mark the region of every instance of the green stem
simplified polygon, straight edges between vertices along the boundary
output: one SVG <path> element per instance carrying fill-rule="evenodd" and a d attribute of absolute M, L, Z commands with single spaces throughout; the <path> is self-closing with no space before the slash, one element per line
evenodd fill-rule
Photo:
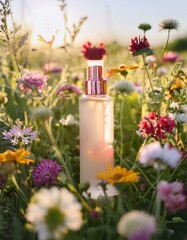
<path fill-rule="evenodd" d="M 122 160 L 123 154 L 123 126 L 122 128 L 123 124 L 123 110 L 124 102 L 124 98 L 123 95 L 121 99 L 120 110 L 120 155 Z"/>
<path fill-rule="evenodd" d="M 18 62 L 17 58 L 17 54 L 14 49 L 10 39 L 8 27 L 7 20 L 7 14 L 4 19 L 4 26 L 5 30 L 4 33 L 6 38 L 7 44 L 11 53 L 12 53 L 14 61 L 15 61 L 16 65 L 17 68 L 19 73 L 21 74 L 22 70 L 21 72 L 21 68 Z M 8 1 L 8 5 L 10 8 L 10 4 L 9 0 Z M 13 25 L 14 27 L 14 22 Z"/>
<path fill-rule="evenodd" d="M 153 86 L 152 84 L 150 75 L 147 68 L 144 54 L 142 54 L 143 63 L 144 63 L 145 70 L 147 74 L 150 85 L 152 92 L 154 99 L 155 97 Z"/>
<path fill-rule="evenodd" d="M 73 184 L 73 180 L 69 172 L 68 168 L 64 159 L 60 151 L 55 139 L 50 126 L 48 120 L 45 120 L 44 123 L 45 128 L 48 135 L 50 141 L 55 151 L 58 158 L 62 163 L 64 169 L 68 180 L 69 180 L 71 184 Z"/>
<path fill-rule="evenodd" d="M 24 193 L 19 186 L 16 179 L 14 175 L 12 175 L 11 178 L 12 181 L 18 194 L 18 196 L 19 194 L 22 200 L 23 200 L 26 205 L 27 205 L 28 201 L 28 200 Z"/>
<path fill-rule="evenodd" d="M 168 33 L 166 42 L 163 49 L 161 54 L 160 58 L 161 60 L 163 56 L 168 45 L 170 36 L 170 29 L 168 29 Z"/>
<path fill-rule="evenodd" d="M 156 202 L 155 215 L 158 226 L 159 228 L 160 224 L 160 218 L 161 204 L 161 200 L 157 191 L 157 187 L 160 180 L 160 166 L 158 166 L 157 174 L 156 185 L 156 191 L 155 189 L 156 193 Z"/>
<path fill-rule="evenodd" d="M 144 100 L 145 94 L 145 90 L 146 86 L 145 81 L 145 71 L 143 71 L 143 75 L 142 88 L 142 94 Z"/>

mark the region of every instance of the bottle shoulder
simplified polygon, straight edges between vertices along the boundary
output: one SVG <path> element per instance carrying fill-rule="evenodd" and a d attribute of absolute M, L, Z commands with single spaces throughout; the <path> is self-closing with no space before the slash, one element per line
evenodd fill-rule
<path fill-rule="evenodd" d="M 113 97 L 106 95 L 84 95 L 80 97 L 79 100 L 80 101 L 86 101 L 90 100 L 99 101 L 113 101 Z"/>

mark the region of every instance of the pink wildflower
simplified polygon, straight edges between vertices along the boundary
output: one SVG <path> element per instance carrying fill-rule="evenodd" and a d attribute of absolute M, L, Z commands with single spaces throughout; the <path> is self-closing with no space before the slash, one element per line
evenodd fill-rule
<path fill-rule="evenodd" d="M 13 125 L 13 127 L 8 131 L 3 131 L 2 134 L 4 135 L 3 139 L 11 140 L 9 141 L 13 144 L 11 145 L 16 145 L 21 142 L 21 143 L 26 145 L 30 143 L 34 140 L 36 139 L 37 135 L 37 131 L 33 131 L 32 133 L 32 127 L 27 128 L 23 128 L 20 123 L 17 125 Z"/>
<path fill-rule="evenodd" d="M 171 52 L 169 52 L 163 57 L 162 61 L 165 62 L 173 62 L 171 63 L 178 61 L 182 60 L 181 59 L 180 55 L 175 52 L 169 51 Z"/>
<path fill-rule="evenodd" d="M 85 58 L 85 59 L 90 60 L 99 60 L 103 59 L 104 55 L 106 55 L 106 51 L 105 47 L 103 43 L 100 43 L 99 47 L 93 46 L 92 45 L 90 42 L 86 42 L 82 47 L 82 52 Z"/>
<path fill-rule="evenodd" d="M 179 210 L 186 208 L 186 197 L 184 193 L 183 184 L 180 182 L 175 182 L 169 183 L 165 181 L 162 181 L 158 184 L 157 189 L 160 198 L 164 201 L 165 206 L 170 212 L 174 213 L 178 211 Z"/>
<path fill-rule="evenodd" d="M 174 127 L 176 126 L 176 122 L 174 120 L 173 121 L 169 115 L 163 116 L 164 115 L 160 115 L 156 112 L 151 112 L 147 114 L 149 115 L 143 117 L 139 125 L 139 131 L 141 136 L 145 138 L 148 137 L 154 138 L 156 140 L 160 138 L 162 139 L 166 139 L 166 137 L 167 133 L 172 134 L 173 134 Z"/>
<path fill-rule="evenodd" d="M 138 82 L 134 82 L 136 83 L 133 83 L 135 91 L 139 93 L 141 96 L 142 92 L 142 87 L 140 83 Z"/>
<path fill-rule="evenodd" d="M 18 85 L 21 90 L 21 91 L 26 92 L 26 91 L 33 92 L 34 89 L 38 89 L 37 90 L 40 94 L 44 89 L 47 83 L 47 76 L 42 74 L 43 73 L 31 72 L 25 72 L 18 80 Z"/>

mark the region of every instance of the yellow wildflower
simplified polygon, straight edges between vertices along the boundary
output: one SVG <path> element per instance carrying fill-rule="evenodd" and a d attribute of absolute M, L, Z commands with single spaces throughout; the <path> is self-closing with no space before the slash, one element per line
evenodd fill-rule
<path fill-rule="evenodd" d="M 98 172 L 97 176 L 99 179 L 107 181 L 109 184 L 120 183 L 125 183 L 138 182 L 139 178 L 139 173 L 132 170 L 128 170 L 125 168 L 121 168 L 121 166 L 117 166 L 113 168 L 109 165 L 107 167 L 107 171 L 99 172 Z"/>
<path fill-rule="evenodd" d="M 179 78 L 175 80 L 175 81 L 171 86 L 170 90 L 179 90 L 183 88 L 184 86 L 185 88 L 185 84 L 184 81 Z"/>
<path fill-rule="evenodd" d="M 120 65 L 119 68 L 113 68 L 109 69 L 107 73 L 106 72 L 106 77 L 109 77 L 118 73 L 121 73 L 123 76 L 123 74 L 127 74 L 129 70 L 136 69 L 139 67 L 136 65 L 130 65 L 126 66 L 124 65 Z"/>
<path fill-rule="evenodd" d="M 185 87 L 185 83 L 182 79 L 178 78 L 176 78 L 172 80 L 168 83 L 168 86 L 166 86 L 166 91 L 165 91 L 167 98 L 171 99 L 171 98 L 175 99 L 176 98 L 175 93 L 174 91 L 178 91 L 178 92 Z"/>
<path fill-rule="evenodd" d="M 0 153 L 0 163 L 15 162 L 13 163 L 22 164 L 29 164 L 34 162 L 34 160 L 27 158 L 30 154 L 30 152 L 25 150 L 26 149 L 19 149 L 15 151 L 7 150 L 6 152 L 2 153 Z"/>

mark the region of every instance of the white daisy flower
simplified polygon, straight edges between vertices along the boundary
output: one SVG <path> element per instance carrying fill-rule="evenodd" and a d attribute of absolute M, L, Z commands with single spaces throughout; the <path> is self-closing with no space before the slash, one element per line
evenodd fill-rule
<path fill-rule="evenodd" d="M 69 230 L 76 231 L 80 229 L 83 223 L 81 209 L 81 205 L 76 199 L 74 195 L 65 188 L 59 189 L 56 187 L 48 189 L 42 189 L 32 197 L 31 202 L 28 206 L 26 213 L 26 219 L 33 225 L 34 229 L 38 232 L 38 236 L 39 240 L 43 240 L 54 239 L 52 240 L 62 239 L 62 236 L 68 233 Z"/>
<path fill-rule="evenodd" d="M 161 169 L 165 168 L 166 165 L 170 166 L 171 168 L 175 168 L 178 164 L 182 156 L 178 149 L 174 147 L 170 147 L 168 143 L 165 144 L 163 148 L 157 140 L 156 142 L 154 142 L 144 146 L 140 151 L 139 157 L 139 161 L 145 166 L 148 166 L 153 165 L 155 169 L 156 168 L 161 168 Z"/>
<path fill-rule="evenodd" d="M 69 114 L 65 117 L 67 118 L 63 118 L 59 121 L 63 126 L 74 125 L 78 125 L 78 121 L 76 120 L 72 114 Z"/>
<path fill-rule="evenodd" d="M 141 211 L 134 210 L 124 214 L 120 219 L 117 228 L 118 233 L 123 236 L 127 237 L 129 239 L 140 239 L 149 240 L 154 232 L 156 231 L 156 221 L 154 217 L 150 215 L 145 212 Z"/>
<path fill-rule="evenodd" d="M 182 155 L 178 150 L 178 149 L 174 147 L 170 147 L 168 143 L 166 143 L 162 149 L 163 149 L 162 151 L 161 160 L 164 164 L 168 165 L 173 168 L 176 168 L 178 164 L 181 159 Z"/>

